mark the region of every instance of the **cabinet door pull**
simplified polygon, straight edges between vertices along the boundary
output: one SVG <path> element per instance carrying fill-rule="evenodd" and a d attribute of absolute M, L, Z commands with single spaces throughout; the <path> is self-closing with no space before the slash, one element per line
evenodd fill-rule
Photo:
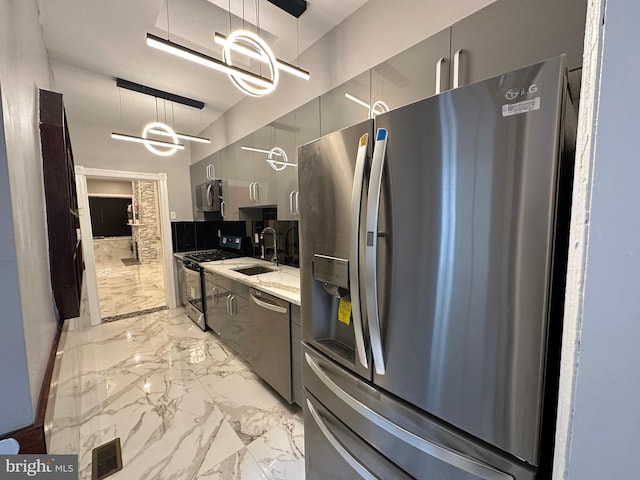
<path fill-rule="evenodd" d="M 460 79 L 460 58 L 464 50 L 460 49 L 455 52 L 453 62 L 453 89 L 457 88 L 461 86 Z"/>
<path fill-rule="evenodd" d="M 289 201 L 290 211 L 291 215 L 295 215 L 294 202 L 294 196 L 296 192 L 295 191 L 291 191 L 289 197 Z"/>
<path fill-rule="evenodd" d="M 254 187 L 253 199 L 255 203 L 258 203 L 259 201 L 259 184 L 258 182 L 254 182 Z"/>
<path fill-rule="evenodd" d="M 213 164 L 209 164 L 206 168 L 206 175 L 208 180 L 214 180 L 215 178 L 215 168 Z"/>
<path fill-rule="evenodd" d="M 221 204 L 221 215 L 223 218 L 226 217 L 226 201 L 222 201 Z"/>
<path fill-rule="evenodd" d="M 211 291 L 212 305 L 217 305 L 218 300 L 217 297 L 217 292 L 218 288 L 216 287 L 212 287 Z"/>
<path fill-rule="evenodd" d="M 442 67 L 446 60 L 443 56 L 437 61 L 436 66 L 436 73 L 435 71 L 436 77 L 435 90 L 435 94 L 440 94 L 442 91 Z"/>

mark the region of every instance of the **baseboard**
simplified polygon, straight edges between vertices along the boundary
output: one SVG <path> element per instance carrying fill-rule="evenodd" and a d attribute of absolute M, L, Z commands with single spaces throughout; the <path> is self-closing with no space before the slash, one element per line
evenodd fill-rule
<path fill-rule="evenodd" d="M 53 371 L 57 352 L 63 325 L 59 323 L 53 342 L 39 396 L 35 418 L 33 424 L 11 432 L 0 435 L 0 439 L 9 438 L 14 438 L 20 443 L 20 454 L 43 454 L 47 453 L 45 434 L 45 414 L 49 396 Z"/>

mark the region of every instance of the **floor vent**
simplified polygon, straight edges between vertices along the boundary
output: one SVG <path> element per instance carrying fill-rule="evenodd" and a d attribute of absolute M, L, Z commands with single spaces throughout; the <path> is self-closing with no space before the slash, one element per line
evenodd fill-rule
<path fill-rule="evenodd" d="M 122 460 L 120 439 L 117 438 L 92 450 L 92 480 L 101 480 L 122 469 Z"/>

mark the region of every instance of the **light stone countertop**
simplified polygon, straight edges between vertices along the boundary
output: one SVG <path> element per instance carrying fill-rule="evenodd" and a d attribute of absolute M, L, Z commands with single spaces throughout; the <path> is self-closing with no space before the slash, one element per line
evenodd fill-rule
<path fill-rule="evenodd" d="M 301 305 L 300 279 L 300 273 L 298 268 L 280 265 L 276 267 L 270 262 L 249 257 L 241 257 L 241 258 L 201 263 L 200 265 L 207 271 L 221 275 L 255 288 L 272 295 L 299 306 Z M 276 271 L 250 276 L 235 271 L 236 269 L 255 265 L 259 265 L 274 269 Z"/>

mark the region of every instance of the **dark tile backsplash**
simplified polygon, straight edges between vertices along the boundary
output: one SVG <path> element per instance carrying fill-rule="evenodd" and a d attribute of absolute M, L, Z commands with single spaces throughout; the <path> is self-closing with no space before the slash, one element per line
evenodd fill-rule
<path fill-rule="evenodd" d="M 281 264 L 299 267 L 298 221 L 261 220 L 248 222 L 244 221 L 205 221 L 183 222 L 172 222 L 172 240 L 174 252 L 183 252 L 199 250 L 205 250 L 219 248 L 219 242 L 218 231 L 223 235 L 230 235 L 248 237 L 248 248 L 242 253 L 259 258 L 261 254 L 261 243 L 259 235 L 265 227 L 269 226 L 277 230 L 278 257 Z M 266 234 L 266 241 L 267 247 L 265 258 L 269 261 L 273 255 L 273 240 L 271 234 Z M 258 242 L 254 242 L 257 234 Z"/>
<path fill-rule="evenodd" d="M 299 267 L 299 246 L 298 225 L 298 221 L 288 221 L 264 220 L 262 221 L 252 221 L 252 228 L 251 237 L 254 248 L 254 256 L 259 257 L 261 253 L 261 243 L 259 235 L 265 227 L 269 226 L 275 229 L 277 233 L 278 257 L 281 264 Z M 265 259 L 270 260 L 273 255 L 273 243 L 272 234 L 265 234 L 267 248 L 265 254 Z M 255 242 L 256 235 L 258 235 L 258 243 Z"/>
<path fill-rule="evenodd" d="M 246 236 L 246 222 L 242 221 L 234 222 L 224 221 L 195 221 L 191 222 L 172 222 L 172 243 L 174 252 L 183 252 L 218 248 L 219 244 L 218 231 L 223 235 Z"/>
<path fill-rule="evenodd" d="M 173 252 L 183 252 L 196 250 L 195 222 L 172 222 L 172 236 Z"/>

